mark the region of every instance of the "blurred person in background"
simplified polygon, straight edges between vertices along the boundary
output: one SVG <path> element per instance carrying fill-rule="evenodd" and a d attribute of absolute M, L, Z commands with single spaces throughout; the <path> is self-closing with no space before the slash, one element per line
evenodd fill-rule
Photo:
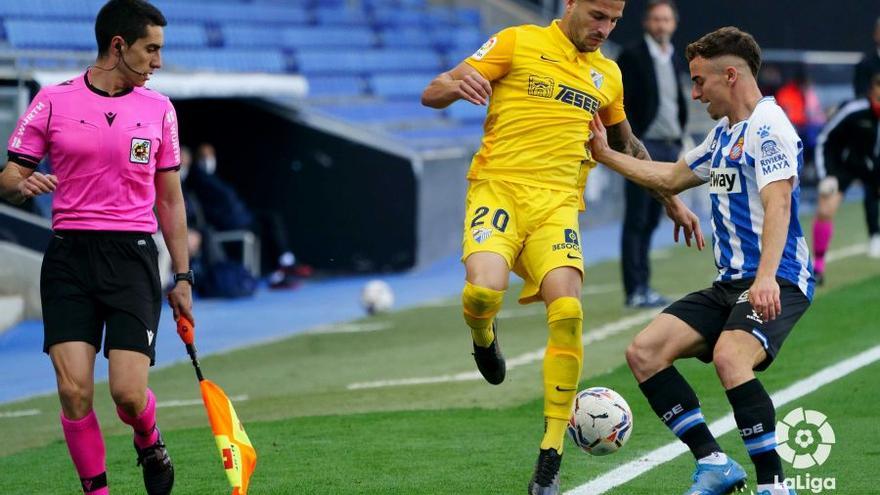
<path fill-rule="evenodd" d="M 880 16 L 875 22 L 873 37 L 875 46 L 864 54 L 862 59 L 855 67 L 853 84 L 855 97 L 859 98 L 866 95 L 870 88 L 871 79 L 873 74 L 880 72 Z"/>
<path fill-rule="evenodd" d="M 649 158 L 647 150 L 632 131 L 624 110 L 620 68 L 599 50 L 623 14 L 625 0 L 566 0 L 563 17 L 547 26 L 525 25 L 504 29 L 491 38 L 470 57 L 434 79 L 422 94 L 422 104 L 440 110 L 459 100 L 488 106 L 483 143 L 471 162 L 463 234 L 463 262 L 466 268 L 466 281 L 462 293 L 463 316 L 473 339 L 473 354 L 478 370 L 489 383 L 499 385 L 506 376 L 506 365 L 498 343 L 497 319 L 512 270 L 526 280 L 518 299 L 521 304 L 541 301 L 546 305 L 548 338 L 543 364 L 544 400 L 544 434 L 527 492 L 532 495 L 554 495 L 559 493 L 559 474 L 566 431 L 583 364 L 583 313 L 581 301 L 583 262 L 578 217 L 589 172 L 596 166 L 589 149 L 587 127 L 597 114 L 608 123 L 611 146 L 633 156 Z M 686 232 L 689 246 L 694 229 L 702 244 L 698 219 L 676 196 L 662 196 L 668 213 Z"/>
<path fill-rule="evenodd" d="M 824 280 L 826 257 L 833 233 L 833 219 L 845 193 L 854 180 L 860 180 L 864 188 L 864 208 L 869 237 L 868 255 L 873 258 L 880 258 L 880 224 L 878 220 L 878 201 L 880 197 L 880 102 L 880 70 L 873 75 L 868 94 L 844 105 L 830 120 L 819 136 L 816 152 L 816 166 L 821 179 L 819 186 L 820 198 L 813 226 L 813 249 L 817 282 L 821 284 Z"/>
<path fill-rule="evenodd" d="M 163 291 L 157 265 L 157 248 L 151 236 L 160 228 L 171 254 L 176 283 L 166 295 L 175 320 L 182 317 L 192 321 L 192 274 L 187 253 L 187 228 L 179 173 L 179 144 L 176 112 L 168 96 L 143 88 L 155 70 L 161 69 L 166 19 L 156 7 L 142 0 L 110 0 L 98 11 L 94 29 L 98 52 L 94 64 L 71 80 L 41 88 L 8 141 L 9 160 L 0 177 L 0 195 L 15 204 L 55 190 L 52 205 L 52 236 L 43 259 L 40 283 L 44 332 L 43 349 L 54 365 L 61 408 L 60 419 L 66 445 L 85 494 L 102 495 L 109 493 L 104 439 L 93 407 L 95 359 L 101 348 L 109 363 L 109 387 L 118 417 L 132 429 L 138 465 L 142 467 L 145 490 L 150 495 L 170 494 L 174 481 L 174 468 L 157 425 L 156 396 L 148 386 L 149 371 L 155 360 Z M 46 154 L 51 158 L 53 174 L 43 174 L 34 170 Z"/>
<path fill-rule="evenodd" d="M 193 193 L 201 205 L 206 222 L 212 229 L 218 232 L 234 230 L 250 230 L 257 236 L 272 258 L 277 258 L 277 263 L 268 278 L 270 288 L 280 289 L 297 287 L 301 278 L 312 276 L 312 269 L 309 265 L 298 264 L 290 246 L 288 234 L 282 218 L 277 212 L 265 209 L 253 209 L 246 205 L 234 188 L 219 177 L 216 173 L 218 161 L 216 151 L 212 144 L 202 143 L 197 148 L 195 162 L 187 176 L 185 188 Z"/>
<path fill-rule="evenodd" d="M 682 140 L 687 121 L 687 106 L 679 76 L 687 71 L 683 57 L 676 55 L 671 40 L 677 26 L 678 13 L 673 0 L 649 0 L 643 19 L 644 37 L 636 43 L 625 48 L 617 60 L 623 79 L 625 109 L 634 134 L 640 138 L 652 158 L 659 161 L 675 162 L 682 149 Z M 669 301 L 650 287 L 650 252 L 652 235 L 659 222 L 663 206 L 650 192 L 629 180 L 625 180 L 625 211 L 621 241 L 621 264 L 626 307 L 654 307 L 666 305 Z"/>
<path fill-rule="evenodd" d="M 797 67 L 793 78 L 776 90 L 775 97 L 778 105 L 782 108 L 797 131 L 804 145 L 804 156 L 806 160 L 812 160 L 818 136 L 826 120 L 825 114 L 813 85 L 808 76 L 806 67 L 801 65 Z"/>

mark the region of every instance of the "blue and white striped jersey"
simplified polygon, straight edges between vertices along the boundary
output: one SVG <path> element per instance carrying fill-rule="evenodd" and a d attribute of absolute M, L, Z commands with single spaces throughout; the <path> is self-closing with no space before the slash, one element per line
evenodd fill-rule
<path fill-rule="evenodd" d="M 712 208 L 713 246 L 719 281 L 733 280 L 755 277 L 759 265 L 764 214 L 760 190 L 771 182 L 794 178 L 788 234 L 777 275 L 797 285 L 808 299 L 812 300 L 814 285 L 809 250 L 798 219 L 799 196 L 800 192 L 798 176 L 803 165 L 803 145 L 791 123 L 772 97 L 765 97 L 760 100 L 749 118 L 730 127 L 727 117 L 720 120 L 700 145 L 687 153 L 685 159 L 692 171 L 702 180 L 708 182 Z"/>

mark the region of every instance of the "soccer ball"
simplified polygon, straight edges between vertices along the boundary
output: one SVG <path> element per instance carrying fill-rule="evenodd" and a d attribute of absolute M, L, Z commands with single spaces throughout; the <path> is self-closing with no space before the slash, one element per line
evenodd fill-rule
<path fill-rule="evenodd" d="M 633 423 L 633 418 L 630 407 L 620 395 L 611 389 L 602 387 L 592 387 L 579 392 L 575 399 L 572 413 L 567 430 L 571 438 L 581 449 L 590 454 L 598 456 L 608 455 L 617 451 L 626 443 L 632 433 Z"/>
<path fill-rule="evenodd" d="M 388 311 L 392 306 L 394 302 L 394 295 L 392 290 L 386 282 L 377 279 L 369 281 L 364 287 L 361 294 L 361 301 L 362 305 L 368 314 L 372 315 L 378 313 Z"/>

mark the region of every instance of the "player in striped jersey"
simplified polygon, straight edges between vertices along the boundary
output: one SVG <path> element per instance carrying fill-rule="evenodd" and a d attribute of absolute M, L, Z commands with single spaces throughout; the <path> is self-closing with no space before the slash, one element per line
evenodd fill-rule
<path fill-rule="evenodd" d="M 689 447 L 698 462 L 693 484 L 685 493 L 689 495 L 717 495 L 745 489 L 746 474 L 742 467 L 724 454 L 705 423 L 696 394 L 672 364 L 678 359 L 693 357 L 713 363 L 734 411 L 735 419 L 757 473 L 757 495 L 789 495 L 775 443 L 775 410 L 771 399 L 754 374 L 771 365 L 788 333 L 810 305 L 814 286 L 809 251 L 798 222 L 799 174 L 803 164 L 803 146 L 790 122 L 772 98 L 762 98 L 756 82 L 761 50 L 750 34 L 728 26 L 711 33 L 686 47 L 693 84 L 692 97 L 706 104 L 710 116 L 719 121 L 704 141 L 675 164 L 643 161 L 614 151 L 607 144 L 605 130 L 597 118 L 591 126 L 594 136 L 591 142 L 593 157 L 637 183 L 669 195 L 708 182 L 712 206 L 713 244 L 718 276 L 710 288 L 687 295 L 664 310 L 647 328 L 637 335 L 627 351 L 627 360 L 647 399 L 662 421 Z"/>

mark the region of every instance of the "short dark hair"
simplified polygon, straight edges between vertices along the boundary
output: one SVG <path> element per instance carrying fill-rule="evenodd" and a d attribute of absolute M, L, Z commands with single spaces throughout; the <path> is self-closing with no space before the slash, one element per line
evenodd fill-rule
<path fill-rule="evenodd" d="M 110 0 L 100 9 L 95 22 L 95 33 L 99 56 L 103 56 L 107 54 L 110 48 L 110 42 L 114 36 L 121 36 L 127 44 L 132 45 L 136 40 L 146 36 L 146 27 L 151 25 L 163 27 L 167 25 L 166 19 L 158 8 L 144 0 Z"/>
<path fill-rule="evenodd" d="M 748 64 L 753 76 L 757 77 L 761 64 L 761 49 L 752 35 L 735 27 L 723 27 L 705 35 L 698 40 L 688 45 L 686 49 L 686 57 L 689 62 L 698 56 L 707 59 L 711 59 L 726 55 L 731 55 L 741 58 Z"/>
<path fill-rule="evenodd" d="M 649 0 L 647 3 L 644 11 L 643 20 L 647 19 L 650 13 L 658 6 L 665 5 L 669 6 L 673 13 L 676 20 L 680 19 L 679 18 L 679 14 L 677 6 L 674 0 Z"/>

